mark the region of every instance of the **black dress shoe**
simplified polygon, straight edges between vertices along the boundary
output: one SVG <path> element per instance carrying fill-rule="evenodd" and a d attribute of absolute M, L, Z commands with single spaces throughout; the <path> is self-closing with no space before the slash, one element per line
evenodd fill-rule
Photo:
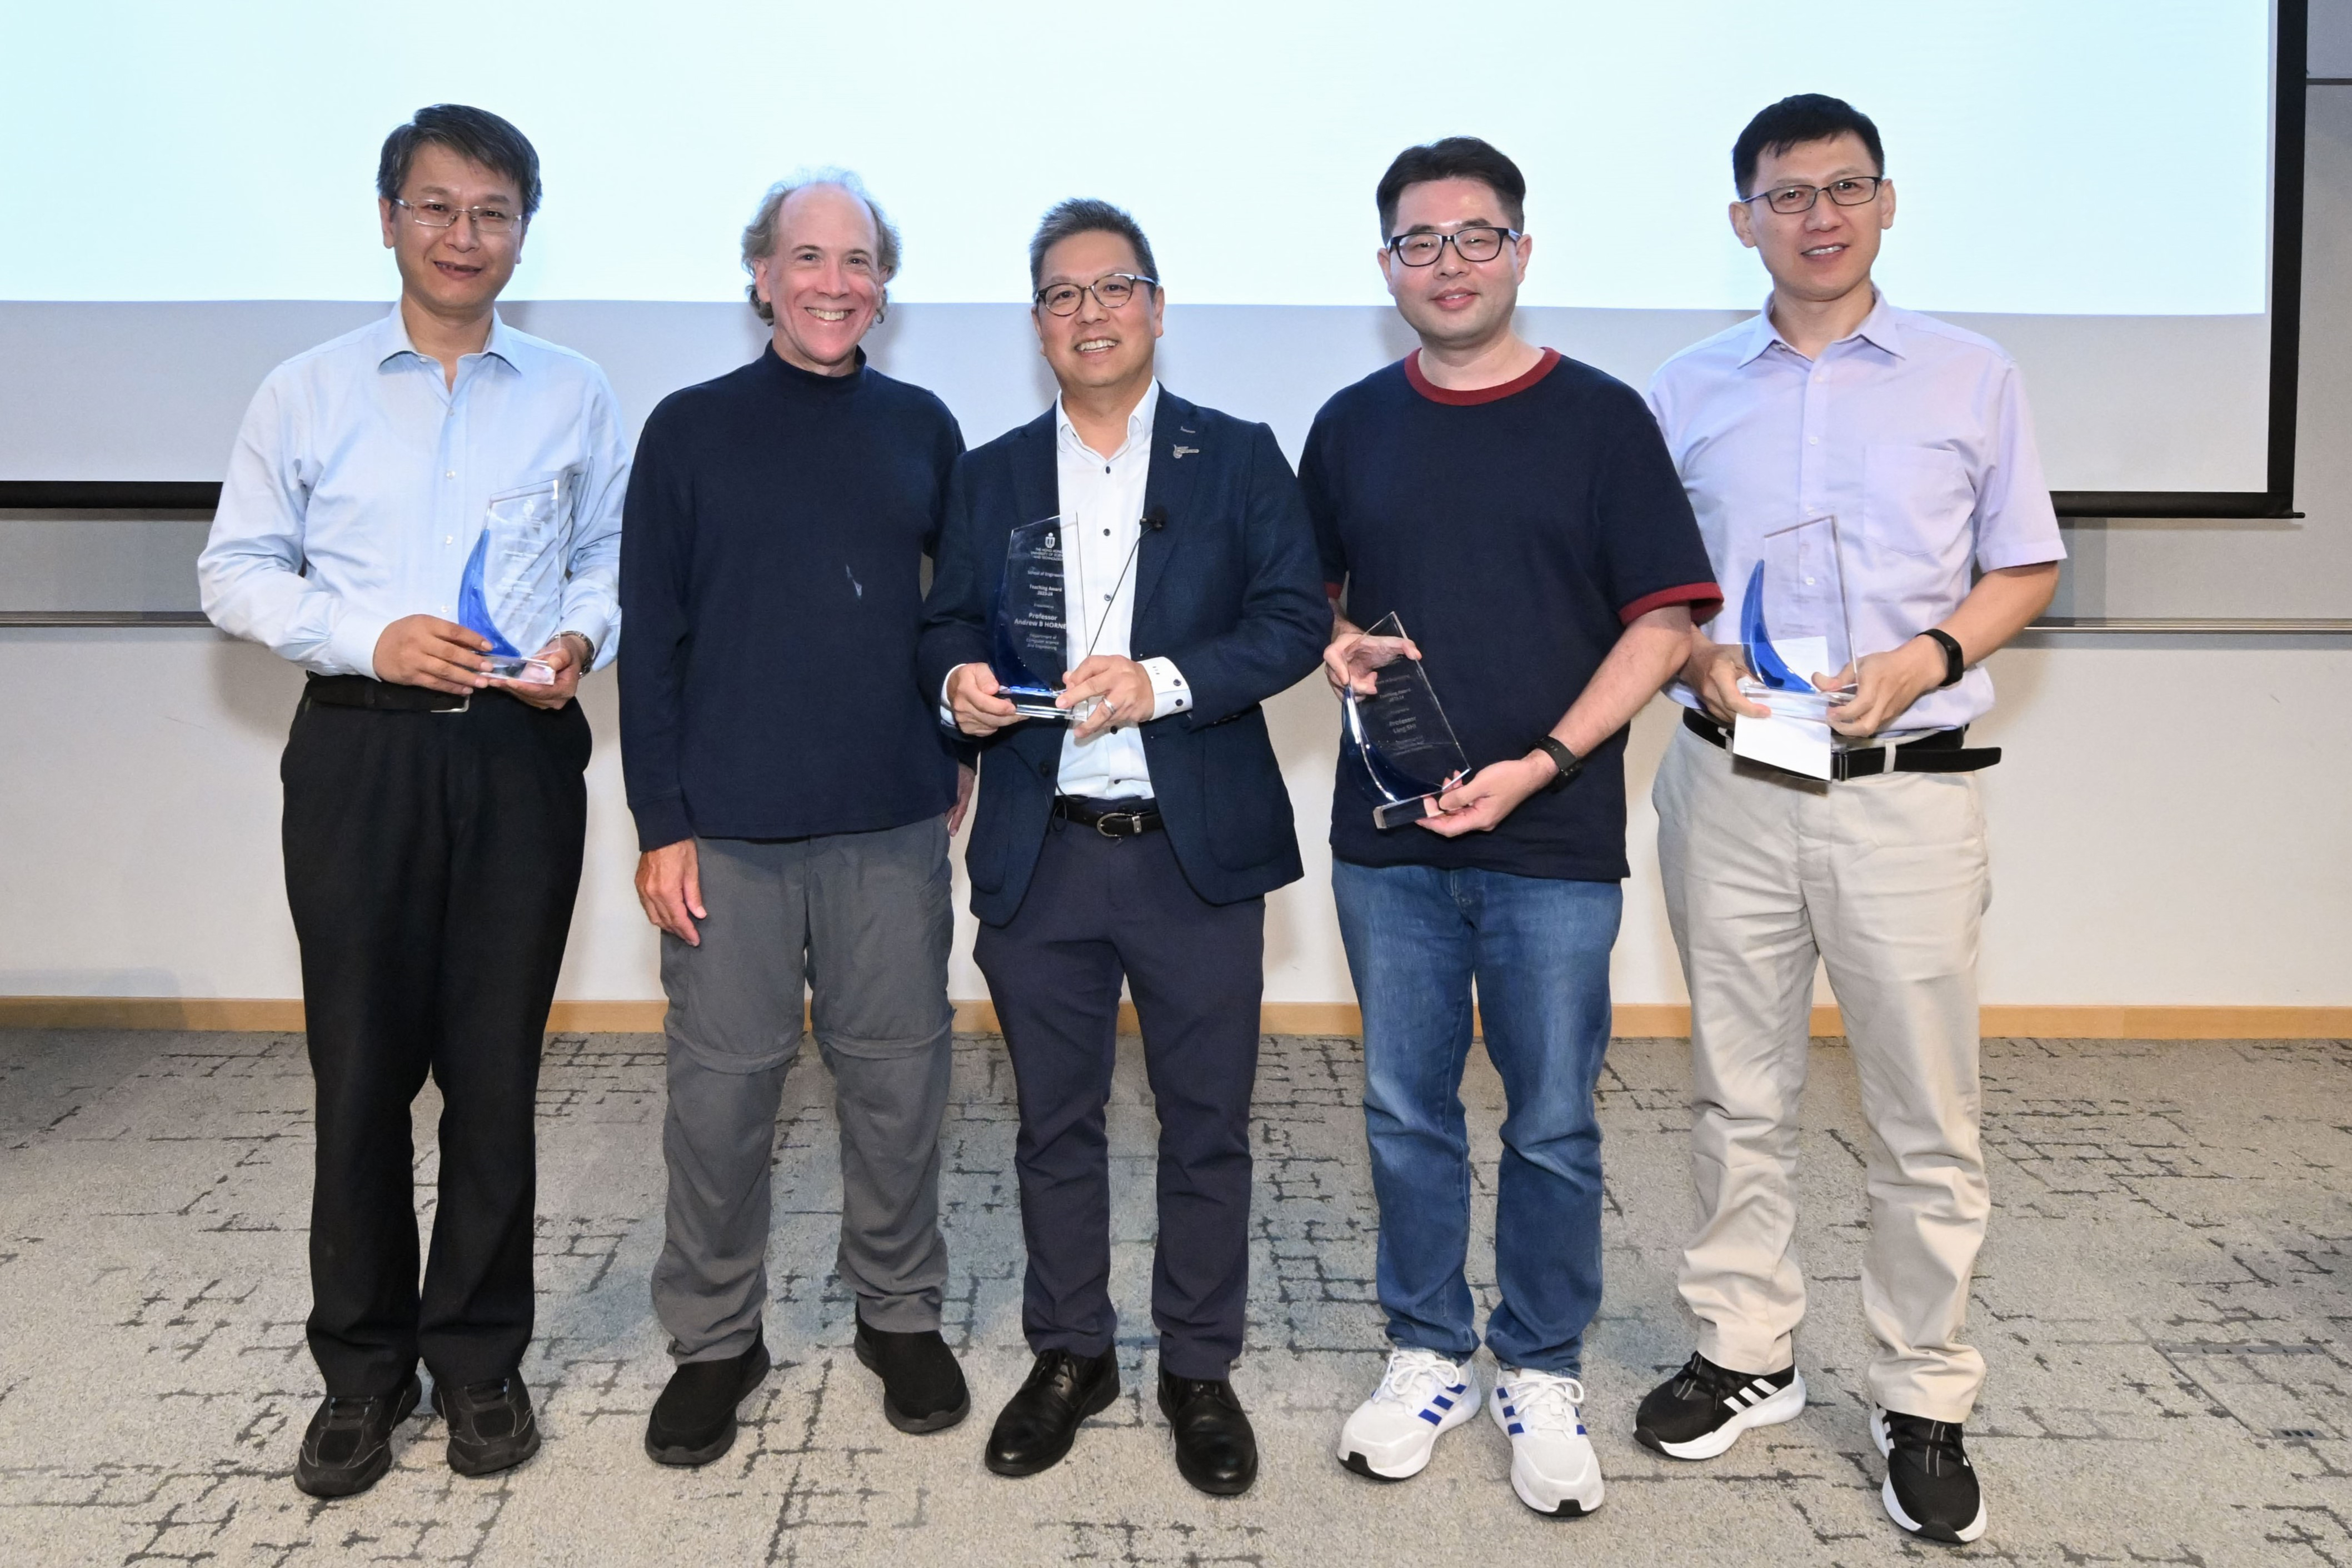
<path fill-rule="evenodd" d="M 761 1333 L 748 1350 L 736 1357 L 678 1364 L 650 1414 L 645 1442 L 646 1454 L 658 1464 L 684 1467 L 700 1466 L 715 1460 L 730 1447 L 737 1434 L 736 1406 L 766 1377 L 772 1364 Z"/>
<path fill-rule="evenodd" d="M 898 1430 L 911 1434 L 930 1433 L 955 1426 L 970 1413 L 969 1389 L 956 1359 L 937 1330 L 901 1333 L 874 1329 L 858 1319 L 852 1346 L 859 1363 L 880 1376 L 884 1386 L 883 1410 L 887 1420 Z"/>
<path fill-rule="evenodd" d="M 295 1484 L 305 1493 L 325 1500 L 364 1492 L 385 1474 L 391 1464 L 389 1440 L 394 1428 L 415 1410 L 422 1394 L 420 1381 L 413 1370 L 393 1394 L 362 1399 L 326 1397 L 318 1407 L 305 1433 L 295 1469 Z"/>
<path fill-rule="evenodd" d="M 1022 1477 L 1038 1473 L 1059 1462 L 1069 1452 L 1081 1422 L 1108 1406 L 1118 1395 L 1116 1349 L 1108 1349 L 1098 1356 L 1087 1359 L 1063 1350 L 1039 1353 L 1028 1379 L 1000 1413 L 987 1446 L 984 1463 L 991 1471 L 1003 1476 Z"/>
<path fill-rule="evenodd" d="M 1257 1474 L 1258 1456 L 1253 1429 L 1228 1380 L 1199 1380 L 1178 1377 L 1162 1369 L 1159 1382 L 1159 1404 L 1173 1432 L 1179 1472 L 1198 1490 L 1215 1496 L 1234 1496 L 1248 1490 Z"/>
<path fill-rule="evenodd" d="M 520 1375 L 510 1374 L 503 1378 L 457 1387 L 436 1380 L 432 1402 L 448 1427 L 446 1459 L 452 1470 L 466 1477 L 483 1477 L 514 1468 L 530 1458 L 540 1448 L 541 1436 L 528 1391 Z"/>

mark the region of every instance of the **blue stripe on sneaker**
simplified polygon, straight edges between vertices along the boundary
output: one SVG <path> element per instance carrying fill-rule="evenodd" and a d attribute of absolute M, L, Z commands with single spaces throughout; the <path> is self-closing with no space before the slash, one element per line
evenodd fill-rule
<path fill-rule="evenodd" d="M 1420 1413 L 1421 1418 L 1433 1425 L 1441 1425 L 1441 1419 L 1439 1415 L 1431 1410 L 1425 1409 Z"/>
<path fill-rule="evenodd" d="M 1439 1409 L 1451 1409 L 1454 1402 L 1452 1398 L 1444 1395 L 1438 1395 L 1433 1398 L 1432 1403 Z"/>
<path fill-rule="evenodd" d="M 1523 1435 L 1523 1427 L 1514 1421 L 1507 1429 L 1508 1434 L 1512 1436 Z"/>

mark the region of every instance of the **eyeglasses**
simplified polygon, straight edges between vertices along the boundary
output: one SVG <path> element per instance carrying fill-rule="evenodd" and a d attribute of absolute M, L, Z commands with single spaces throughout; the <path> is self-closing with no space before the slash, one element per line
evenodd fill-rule
<path fill-rule="evenodd" d="M 1389 239 L 1386 247 L 1404 265 L 1416 268 L 1434 265 L 1446 245 L 1451 244 L 1461 260 L 1478 264 L 1495 259 L 1507 244 L 1523 237 L 1520 230 L 1486 226 L 1469 226 L 1451 234 L 1430 231 L 1412 232 Z"/>
<path fill-rule="evenodd" d="M 1766 201 L 1773 213 L 1794 216 L 1812 209 L 1820 195 L 1827 195 L 1836 206 L 1858 206 L 1873 201 L 1884 181 L 1884 176 L 1853 176 L 1836 180 L 1826 185 L 1793 184 L 1779 187 L 1744 198 L 1747 202 Z"/>
<path fill-rule="evenodd" d="M 460 216 L 470 217 L 480 234 L 507 234 L 519 226 L 522 220 L 519 216 L 501 208 L 478 205 L 460 208 L 450 204 L 433 200 L 414 203 L 399 198 L 392 198 L 392 205 L 408 210 L 413 222 L 421 226 L 438 229 L 453 227 Z"/>
<path fill-rule="evenodd" d="M 1069 317 L 1078 310 L 1085 294 L 1091 293 L 1104 310 L 1115 311 L 1129 302 L 1139 289 L 1158 287 L 1156 279 L 1115 271 L 1085 285 L 1066 282 L 1050 285 L 1035 292 L 1034 302 L 1055 317 Z"/>

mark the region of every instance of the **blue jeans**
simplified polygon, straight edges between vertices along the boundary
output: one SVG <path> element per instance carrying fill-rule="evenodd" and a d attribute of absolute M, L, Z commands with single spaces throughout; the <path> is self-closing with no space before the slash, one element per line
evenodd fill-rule
<path fill-rule="evenodd" d="M 1470 1163 L 1460 1084 L 1472 1037 L 1474 977 L 1487 1050 L 1507 1090 L 1496 1236 L 1498 1300 L 1487 1321 L 1486 1342 L 1501 1364 L 1571 1375 L 1580 1373 L 1582 1334 L 1601 1303 L 1602 1181 L 1593 1095 L 1612 1027 L 1607 965 L 1622 910 L 1619 885 L 1410 866 L 1373 868 L 1335 860 L 1332 875 L 1340 928 L 1363 1015 L 1367 1131 L 1381 1221 L 1376 1280 L 1391 1342 L 1466 1360 L 1479 1343 L 1465 1268 L 1470 1231 Z"/>

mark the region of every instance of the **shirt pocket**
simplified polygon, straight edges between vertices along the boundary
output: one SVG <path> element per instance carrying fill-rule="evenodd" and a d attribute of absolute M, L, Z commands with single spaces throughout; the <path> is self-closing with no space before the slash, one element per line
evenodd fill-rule
<path fill-rule="evenodd" d="M 1873 443 L 1864 447 L 1864 533 L 1874 549 L 1948 568 L 1968 556 L 1976 494 L 1973 481 L 1962 455 L 1948 448 Z"/>

